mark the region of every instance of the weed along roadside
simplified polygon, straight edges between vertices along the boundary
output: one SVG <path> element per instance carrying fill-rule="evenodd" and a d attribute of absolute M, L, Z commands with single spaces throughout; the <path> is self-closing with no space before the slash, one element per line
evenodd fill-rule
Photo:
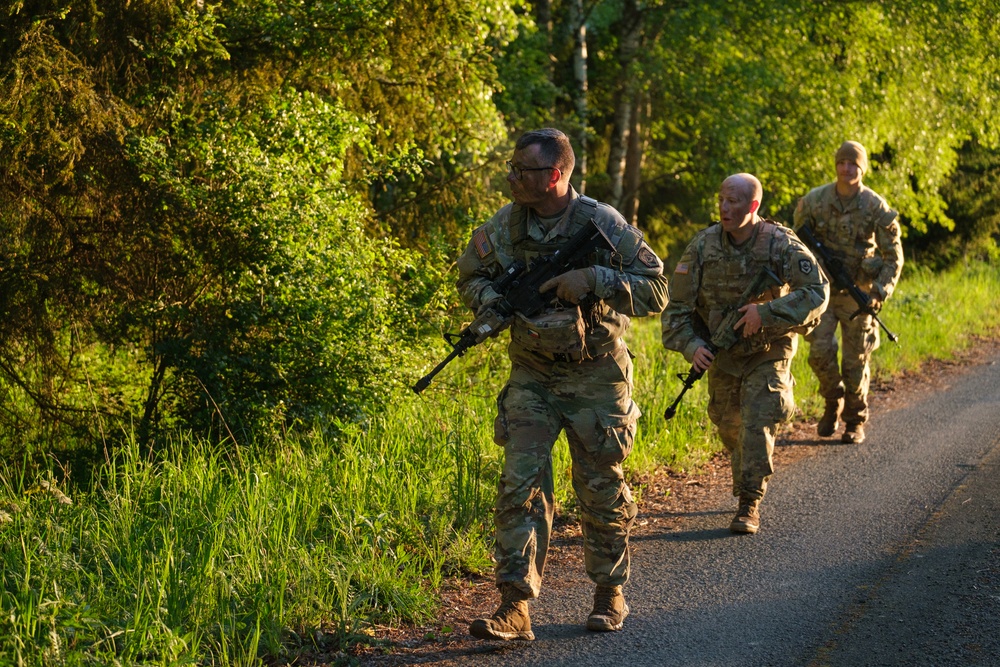
<path fill-rule="evenodd" d="M 363 424 L 345 425 L 338 435 L 286 439 L 275 446 L 234 449 L 193 441 L 152 454 L 132 445 L 111 456 L 85 487 L 65 478 L 54 461 L 46 481 L 20 478 L 10 460 L 0 465 L 0 544 L 4 582 L 4 613 L 0 621 L 0 657 L 33 665 L 63 659 L 140 664 L 150 654 L 194 657 L 217 664 L 336 663 L 376 646 L 399 651 L 386 641 L 428 636 L 439 642 L 468 631 L 440 609 L 442 595 L 454 605 L 491 604 L 490 513 L 502 453 L 492 442 L 494 403 L 505 361 L 501 341 L 480 346 L 447 369 L 421 397 L 402 392 L 385 415 Z M 950 359 L 1000 328 L 1000 268 L 975 264 L 939 274 L 907 268 L 891 306 L 882 315 L 900 334 L 901 346 L 882 346 L 874 356 L 876 385 L 916 370 L 929 359 Z M 644 413 L 628 468 L 639 494 L 664 494 L 663 479 L 684 483 L 679 471 L 699 469 L 717 457 L 719 447 L 704 415 L 705 387 L 696 383 L 669 425 L 661 416 L 681 384 L 675 376 L 688 370 L 682 359 L 661 350 L 656 322 L 639 322 L 627 337 L 636 359 L 636 399 Z M 561 532 L 574 530 L 566 443 L 559 443 L 554 459 Z M 796 396 L 803 420 L 815 420 L 821 407 L 802 351 L 795 358 Z"/>

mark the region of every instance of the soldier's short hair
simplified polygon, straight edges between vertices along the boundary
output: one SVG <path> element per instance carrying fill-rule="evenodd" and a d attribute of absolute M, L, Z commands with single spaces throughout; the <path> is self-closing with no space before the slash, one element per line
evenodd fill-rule
<path fill-rule="evenodd" d="M 763 193 L 763 188 L 758 178 L 751 174 L 743 172 L 731 175 L 724 180 L 723 185 L 727 182 L 737 183 L 740 191 L 747 199 L 747 201 L 762 201 Z"/>
<path fill-rule="evenodd" d="M 533 144 L 539 145 L 540 156 L 550 165 L 559 169 L 564 178 L 568 178 L 575 166 L 575 154 L 568 136 L 560 130 L 553 128 L 543 128 L 543 129 L 526 132 L 518 139 L 515 148 L 521 150 Z"/>

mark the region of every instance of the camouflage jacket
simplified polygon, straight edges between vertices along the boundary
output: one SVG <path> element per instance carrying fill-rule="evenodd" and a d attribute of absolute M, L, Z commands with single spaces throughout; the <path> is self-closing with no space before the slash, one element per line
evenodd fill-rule
<path fill-rule="evenodd" d="M 717 223 L 698 233 L 686 248 L 670 279 L 669 304 L 661 317 L 662 344 L 668 349 L 680 352 L 691 362 L 698 348 L 706 346 L 728 309 L 743 306 L 739 301 L 761 267 L 765 266 L 775 273 L 783 284 L 770 290 L 756 300 L 762 320 L 762 329 L 751 337 L 741 338 L 729 350 L 719 350 L 713 363 L 731 374 L 738 374 L 762 361 L 791 358 L 795 351 L 797 331 L 814 324 L 826 306 L 829 296 L 829 284 L 808 248 L 788 229 L 774 222 L 762 219 L 756 224 L 751 238 L 738 247 Z"/>
<path fill-rule="evenodd" d="M 858 194 L 845 204 L 836 195 L 836 183 L 830 183 L 813 189 L 800 200 L 794 214 L 795 230 L 807 224 L 816 236 L 843 264 L 857 286 L 884 301 L 891 296 L 901 274 L 903 262 L 900 228 L 897 218 L 897 212 L 891 209 L 882 197 L 862 184 Z"/>
<path fill-rule="evenodd" d="M 608 236 L 615 248 L 615 252 L 603 250 L 590 257 L 582 268 L 589 265 L 595 267 L 596 281 L 594 292 L 601 300 L 586 329 L 584 346 L 592 355 L 608 351 L 627 330 L 630 317 L 649 316 L 660 312 L 667 303 L 668 289 L 662 262 L 643 240 L 642 232 L 630 224 L 612 207 L 578 195 L 574 189 L 570 204 L 560 220 L 547 232 L 534 212 L 513 204 L 505 205 L 485 224 L 475 230 L 466 249 L 459 259 L 457 288 L 464 303 L 475 311 L 498 296 L 491 285 L 516 258 L 529 263 L 535 256 L 551 254 L 560 247 L 591 218 Z M 538 328 L 522 318 L 515 318 L 511 327 L 512 349 L 534 336 Z M 582 318 L 578 308 L 553 300 L 550 311 L 567 310 Z"/>

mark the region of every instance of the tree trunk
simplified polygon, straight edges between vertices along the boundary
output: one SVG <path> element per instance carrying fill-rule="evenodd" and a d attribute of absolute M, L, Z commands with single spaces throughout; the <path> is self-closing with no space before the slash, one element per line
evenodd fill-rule
<path fill-rule="evenodd" d="M 147 394 L 144 404 L 144 410 L 138 428 L 138 434 L 139 443 L 144 447 L 149 446 L 155 429 L 157 411 L 162 395 L 163 382 L 167 371 L 167 364 L 164 356 L 157 356 L 154 363 L 154 367 L 147 390 Z"/>
<path fill-rule="evenodd" d="M 609 178 L 609 192 L 608 203 L 624 213 L 622 207 L 627 204 L 624 199 L 627 186 L 625 182 L 628 156 L 632 147 L 632 129 L 636 124 L 636 101 L 638 97 L 638 77 L 630 75 L 641 44 L 644 25 L 643 16 L 635 0 L 626 0 L 623 6 L 620 33 L 621 37 L 617 57 L 621 74 L 613 127 L 610 140 L 607 170 Z"/>
<path fill-rule="evenodd" d="M 625 219 L 632 224 L 636 224 L 638 219 L 639 199 L 639 193 L 642 180 L 642 171 L 644 160 L 644 150 L 648 140 L 648 120 L 651 114 L 651 103 L 649 94 L 645 91 L 640 91 L 635 94 L 635 102 L 632 106 L 632 111 L 624 173 L 624 189 L 620 211 Z"/>
<path fill-rule="evenodd" d="M 609 154 L 607 168 L 607 173 L 609 177 L 609 193 L 607 203 L 620 211 L 623 198 L 624 186 L 624 174 L 629 142 L 630 128 L 633 118 L 633 95 L 620 94 L 615 109 L 613 127 L 609 145 Z"/>
<path fill-rule="evenodd" d="M 555 74 L 553 51 L 553 24 L 551 0 L 537 0 L 535 3 L 535 19 L 537 28 L 545 37 L 545 52 L 549 57 L 547 74 L 549 82 L 554 82 Z"/>
<path fill-rule="evenodd" d="M 575 103 L 579 128 L 577 136 L 578 148 L 576 155 L 576 169 L 580 175 L 579 193 L 584 194 L 586 189 L 588 138 L 587 140 L 588 120 L 588 104 L 587 45 L 586 22 L 582 0 L 571 0 L 570 11 L 570 21 L 574 34 L 575 43 L 573 61 L 574 78 L 576 83 L 575 96 Z"/>
<path fill-rule="evenodd" d="M 535 3 L 535 14 L 536 26 L 546 37 L 546 52 L 552 54 L 552 38 L 553 26 L 551 0 L 537 0 Z"/>

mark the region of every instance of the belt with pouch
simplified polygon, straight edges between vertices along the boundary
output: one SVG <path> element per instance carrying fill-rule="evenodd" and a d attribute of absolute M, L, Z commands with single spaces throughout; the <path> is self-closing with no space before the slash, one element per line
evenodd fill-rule
<path fill-rule="evenodd" d="M 572 362 L 577 363 L 587 359 L 596 359 L 612 352 L 617 348 L 618 339 L 599 346 L 594 352 L 582 353 L 553 353 L 544 351 L 536 350 L 530 352 L 552 362 L 567 363 Z"/>

